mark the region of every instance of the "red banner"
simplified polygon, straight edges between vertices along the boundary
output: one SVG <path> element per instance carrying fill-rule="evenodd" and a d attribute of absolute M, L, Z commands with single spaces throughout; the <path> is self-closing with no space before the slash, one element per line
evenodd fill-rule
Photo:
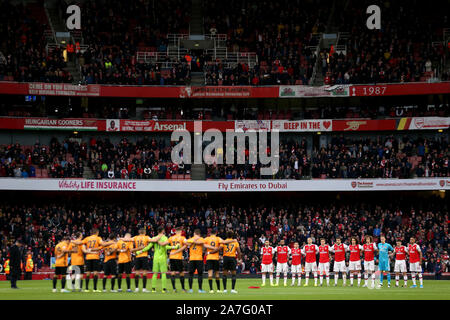
<path fill-rule="evenodd" d="M 203 132 L 209 129 L 215 129 L 225 132 L 227 129 L 234 130 L 235 126 L 233 121 L 166 121 L 144 120 L 128 120 L 108 119 L 106 120 L 101 120 L 106 122 L 105 131 L 112 132 L 172 132 L 178 130 L 185 130 L 192 132 L 198 130 Z"/>
<path fill-rule="evenodd" d="M 353 119 L 345 120 L 301 120 L 297 121 L 279 120 L 261 120 L 211 121 L 175 120 L 171 121 L 139 120 L 70 118 L 64 119 L 40 118 L 16 118 L 0 117 L 0 130 L 60 130 L 126 132 L 172 132 L 176 130 L 186 130 L 190 132 L 199 131 L 204 132 L 209 129 L 215 129 L 225 132 L 229 130 L 243 131 L 252 130 L 269 130 L 274 129 L 284 132 L 314 132 L 319 131 L 340 132 L 363 131 L 387 131 L 410 130 L 436 130 L 440 129 L 447 130 L 450 126 L 450 118 L 439 117 L 407 118 L 376 120 Z"/>
<path fill-rule="evenodd" d="M 397 121 L 395 119 L 381 120 L 356 120 L 333 120 L 332 127 L 333 131 L 392 131 L 396 130 L 396 125 Z"/>
<path fill-rule="evenodd" d="M 356 96 L 360 97 L 381 96 L 408 95 L 417 95 L 440 94 L 446 94 L 450 93 L 450 82 L 442 82 L 438 83 L 415 83 L 393 84 L 364 85 L 355 85 L 351 86 L 350 91 L 350 97 Z"/>
<path fill-rule="evenodd" d="M 81 118 L 53 119 L 49 118 L 0 118 L 0 129 L 25 130 L 66 130 L 89 131 L 102 131 L 101 127 L 105 127 L 100 125 L 104 120 Z"/>
<path fill-rule="evenodd" d="M 382 96 L 405 95 L 450 94 L 450 82 L 426 83 L 385 84 L 369 85 L 332 86 L 318 92 L 316 87 L 300 86 L 265 86 L 261 87 L 243 86 L 132 86 L 106 85 L 78 85 L 66 84 L 34 83 L 0 82 L 0 94 L 33 95 L 76 96 L 126 97 L 141 98 L 279 98 L 280 96 L 292 98 L 304 98 L 309 95 L 296 93 L 301 92 L 314 92 L 314 97 L 320 97 L 333 96 L 337 97 L 350 96 Z"/>

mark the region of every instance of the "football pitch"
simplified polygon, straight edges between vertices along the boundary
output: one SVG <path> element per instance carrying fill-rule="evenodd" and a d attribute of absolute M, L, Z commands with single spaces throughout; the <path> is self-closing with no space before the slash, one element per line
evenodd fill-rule
<path fill-rule="evenodd" d="M 408 288 L 396 288 L 394 280 L 388 289 L 386 281 L 384 287 L 379 289 L 371 289 L 359 287 L 343 287 L 340 280 L 336 288 L 332 279 L 330 287 L 314 287 L 314 282 L 310 282 L 308 287 L 303 287 L 304 281 L 301 287 L 295 286 L 291 287 L 288 280 L 288 286 L 284 287 L 282 283 L 277 287 L 266 286 L 258 289 L 248 288 L 252 286 L 260 286 L 260 279 L 238 279 L 236 286 L 238 294 L 224 293 L 208 293 L 209 287 L 208 282 L 204 281 L 203 288 L 207 293 L 197 293 L 197 282 L 194 278 L 194 293 L 183 293 L 180 289 L 180 284 L 177 280 L 178 293 L 172 293 L 170 280 L 168 281 L 169 293 L 162 293 L 159 280 L 156 293 L 129 293 L 125 292 L 117 293 L 109 293 L 110 283 L 107 283 L 108 292 L 92 293 L 92 280 L 90 284 L 91 289 L 90 293 L 79 292 L 59 293 L 60 284 L 58 280 L 58 293 L 52 293 L 52 280 L 18 281 L 19 290 L 10 289 L 10 283 L 6 281 L 0 281 L 0 300 L 198 300 L 329 300 L 450 300 L 450 280 L 424 280 L 424 289 L 416 288 L 409 288 L 412 282 L 408 281 Z M 102 289 L 100 280 L 98 288 Z M 149 283 L 146 289 L 151 289 Z M 135 286 L 132 282 L 132 291 Z M 404 281 L 400 281 L 401 286 Z"/>

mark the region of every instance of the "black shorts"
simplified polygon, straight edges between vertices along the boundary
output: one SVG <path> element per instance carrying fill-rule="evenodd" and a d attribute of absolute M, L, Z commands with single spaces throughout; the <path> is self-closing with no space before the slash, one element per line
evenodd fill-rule
<path fill-rule="evenodd" d="M 206 263 L 206 268 L 208 271 L 211 270 L 215 271 L 219 271 L 219 261 L 217 260 L 207 260 Z"/>
<path fill-rule="evenodd" d="M 149 265 L 148 258 L 146 257 L 139 257 L 141 258 L 136 258 L 135 263 L 135 269 L 136 271 L 141 270 L 149 270 Z"/>
<path fill-rule="evenodd" d="M 189 261 L 189 273 L 193 273 L 197 270 L 199 274 L 202 274 L 203 272 L 203 260 L 191 260 L 193 261 Z"/>
<path fill-rule="evenodd" d="M 104 263 L 104 273 L 106 276 L 111 275 L 117 275 L 117 263 L 115 259 L 112 259 Z"/>
<path fill-rule="evenodd" d="M 86 260 L 85 263 L 86 272 L 91 272 L 100 271 L 100 260 L 98 259 L 94 259 L 90 260 Z"/>
<path fill-rule="evenodd" d="M 72 265 L 72 273 L 75 273 L 74 269 L 77 268 L 79 269 L 80 273 L 80 274 L 84 274 L 84 265 Z"/>
<path fill-rule="evenodd" d="M 177 272 L 182 272 L 184 271 L 183 262 L 181 259 L 170 259 L 170 271 Z"/>
<path fill-rule="evenodd" d="M 223 270 L 233 271 L 237 271 L 236 270 L 237 261 L 235 257 L 223 257 Z"/>
<path fill-rule="evenodd" d="M 55 275 L 66 275 L 67 271 L 67 267 L 55 267 Z"/>
<path fill-rule="evenodd" d="M 125 263 L 119 263 L 118 266 L 119 273 L 120 275 L 124 273 L 127 274 L 131 274 L 132 272 L 132 267 L 131 262 L 127 262 Z"/>

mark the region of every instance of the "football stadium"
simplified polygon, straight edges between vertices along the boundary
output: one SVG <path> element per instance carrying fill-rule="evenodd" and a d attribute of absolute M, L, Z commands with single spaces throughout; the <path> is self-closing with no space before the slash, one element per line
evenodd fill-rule
<path fill-rule="evenodd" d="M 170 300 L 174 301 L 245 300 L 450 300 L 449 219 L 450 167 L 450 24 L 448 16 L 449 1 L 379 0 L 166 0 L 0 0 L 0 300 Z M 252 305 L 247 311 L 259 315 L 262 311 Z"/>

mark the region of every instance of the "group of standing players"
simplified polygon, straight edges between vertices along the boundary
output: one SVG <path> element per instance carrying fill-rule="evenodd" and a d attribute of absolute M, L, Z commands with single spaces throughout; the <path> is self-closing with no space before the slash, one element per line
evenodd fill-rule
<path fill-rule="evenodd" d="M 158 274 L 161 275 L 163 293 L 167 293 L 167 273 L 171 276 L 173 291 L 176 292 L 176 278 L 179 277 L 182 291 L 192 293 L 194 273 L 198 273 L 198 292 L 203 293 L 204 254 L 206 254 L 206 267 L 208 274 L 210 293 L 214 293 L 213 286 L 213 276 L 216 281 L 216 293 L 227 292 L 227 276 L 231 275 L 232 288 L 231 293 L 238 293 L 235 289 L 237 260 L 242 258 L 238 242 L 234 237 L 234 233 L 229 231 L 225 240 L 217 236 L 217 230 L 213 229 L 208 237 L 203 238 L 199 229 L 194 230 L 194 235 L 187 240 L 182 234 L 182 228 L 175 229 L 175 234 L 169 238 L 165 234 L 165 230 L 162 226 L 157 229 L 158 235 L 152 238 L 146 235 L 145 229 L 140 229 L 137 235 L 133 237 L 128 233 L 121 238 L 111 233 L 107 240 L 100 239 L 98 229 L 93 229 L 90 236 L 85 237 L 79 232 L 70 237 L 66 236 L 55 246 L 55 274 L 53 280 L 53 292 L 57 292 L 57 280 L 61 280 L 61 292 L 70 292 L 66 287 L 66 283 L 70 280 L 70 288 L 76 291 L 90 292 L 89 285 L 90 279 L 93 278 L 93 292 L 107 292 L 106 285 L 109 277 L 111 287 L 110 292 L 122 292 L 122 280 L 125 273 L 127 292 L 132 292 L 131 285 L 132 263 L 134 255 L 134 275 L 135 287 L 134 292 L 140 292 L 139 282 L 142 278 L 142 292 L 150 292 L 147 288 L 147 276 L 149 269 L 149 260 L 148 253 L 153 247 L 152 286 L 151 292 L 156 292 Z M 188 271 L 189 291 L 185 287 L 185 281 L 184 252 L 187 248 L 189 252 Z M 103 267 L 103 290 L 98 289 L 98 280 L 101 276 L 102 263 L 100 257 L 101 250 L 104 254 Z M 223 255 L 223 274 L 221 280 L 219 270 L 220 251 Z M 220 290 L 222 279 L 224 291 Z M 115 287 L 117 278 L 117 290 Z M 85 287 L 83 291 L 83 279 Z"/>
<path fill-rule="evenodd" d="M 369 278 L 371 278 L 370 287 L 375 287 L 376 274 L 375 265 L 375 258 L 378 251 L 378 267 L 380 278 L 379 288 L 383 287 L 383 279 L 386 275 L 389 288 L 391 283 L 390 266 L 390 257 L 395 258 L 394 272 L 396 276 L 396 286 L 399 287 L 400 273 L 403 277 L 406 288 L 408 279 L 406 260 L 408 254 L 412 283 L 412 288 L 416 288 L 416 272 L 419 276 L 420 288 L 423 288 L 422 267 L 421 269 L 422 254 L 420 246 L 415 243 L 415 238 L 411 237 L 408 246 L 403 246 L 401 240 L 397 240 L 395 248 L 387 243 L 384 236 L 380 236 L 380 243 L 376 244 L 371 236 L 366 236 L 364 245 L 360 245 L 355 237 L 351 238 L 351 245 L 342 244 L 342 238 L 337 238 L 333 245 L 327 245 L 325 239 L 320 239 L 320 245 L 313 244 L 312 238 L 307 238 L 307 244 L 301 249 L 297 241 L 292 249 L 281 240 L 277 247 L 271 247 L 269 241 L 265 241 L 265 245 L 261 248 L 262 262 L 261 266 L 262 278 L 262 286 L 266 286 L 266 274 L 269 274 L 271 286 L 279 286 L 280 273 L 284 273 L 284 286 L 287 286 L 288 273 L 289 269 L 288 263 L 290 259 L 292 279 L 291 286 L 295 285 L 296 276 L 298 280 L 297 286 L 301 286 L 303 268 L 302 264 L 304 256 L 305 287 L 309 285 L 309 277 L 312 272 L 314 279 L 314 286 L 318 286 L 318 278 L 320 278 L 320 286 L 323 286 L 323 277 L 326 277 L 327 286 L 330 286 L 330 268 L 331 254 L 334 253 L 334 263 L 333 267 L 334 277 L 334 286 L 337 286 L 340 272 L 343 279 L 343 286 L 346 286 L 347 272 L 349 272 L 350 286 L 353 286 L 355 276 L 357 276 L 357 286 L 361 285 L 361 258 L 363 258 L 364 266 L 364 287 L 368 287 Z M 273 259 L 276 254 L 276 282 L 273 284 Z M 317 265 L 317 255 L 319 255 L 319 262 Z M 349 259 L 345 258 L 349 252 Z"/>

